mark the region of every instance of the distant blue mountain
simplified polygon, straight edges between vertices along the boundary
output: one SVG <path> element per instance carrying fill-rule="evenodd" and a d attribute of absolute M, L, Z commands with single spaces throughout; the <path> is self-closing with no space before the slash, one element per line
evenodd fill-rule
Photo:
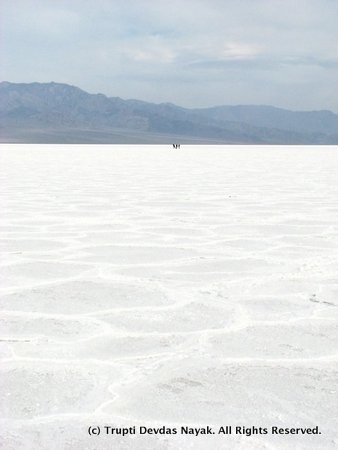
<path fill-rule="evenodd" d="M 74 86 L 56 83 L 36 83 L 22 84 L 3 82 L 0 85 L 0 142 L 55 143 L 153 143 L 161 144 L 174 142 L 189 143 L 286 144 L 338 144 L 338 115 L 328 111 L 291 111 L 270 106 L 219 106 L 201 109 L 187 109 L 168 103 L 156 104 L 135 100 L 123 100 L 117 97 L 112 98 L 101 94 L 90 94 Z"/>

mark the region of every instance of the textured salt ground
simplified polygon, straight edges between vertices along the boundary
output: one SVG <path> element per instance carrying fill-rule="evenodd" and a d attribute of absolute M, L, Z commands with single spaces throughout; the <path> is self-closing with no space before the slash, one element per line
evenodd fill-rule
<path fill-rule="evenodd" d="M 112 377 L 117 382 L 122 381 L 126 375 L 126 369 L 121 368 L 118 364 L 103 367 L 93 364 L 73 363 L 72 365 L 49 361 L 44 362 L 20 361 L 7 362 L 6 368 L 2 370 L 0 390 L 3 399 L 2 410 L 5 418 L 22 419 L 29 419 L 51 415 L 63 414 L 66 410 L 70 414 L 80 414 L 94 410 L 100 406 L 101 399 L 111 384 Z"/>
<path fill-rule="evenodd" d="M 167 147 L 9 146 L 1 146 L 0 200 L 4 210 L 0 218 L 1 283 L 0 290 L 0 338 L 2 418 L 0 447 L 7 449 L 78 450 L 99 448 L 140 449 L 335 449 L 338 445 L 336 429 L 337 394 L 338 232 L 337 185 L 338 151 L 329 147 L 185 147 L 176 153 Z M 150 427 L 190 425 L 321 426 L 320 436 L 214 436 L 208 437 L 170 436 L 88 437 L 87 427 L 98 423 L 119 426 L 144 425 Z"/>

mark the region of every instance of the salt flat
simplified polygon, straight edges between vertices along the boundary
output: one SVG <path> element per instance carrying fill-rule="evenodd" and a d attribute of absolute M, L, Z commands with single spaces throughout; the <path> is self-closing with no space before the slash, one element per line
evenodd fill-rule
<path fill-rule="evenodd" d="M 1 145 L 1 213 L 0 223 L 1 281 L 0 295 L 1 421 L 1 447 L 7 450 L 162 449 L 337 449 L 338 263 L 338 147 L 208 146 L 183 146 L 179 151 L 167 146 L 113 146 Z M 200 437 L 175 435 L 88 436 L 89 425 L 162 427 L 199 426 L 296 427 L 320 427 L 321 435 L 213 435 Z"/>

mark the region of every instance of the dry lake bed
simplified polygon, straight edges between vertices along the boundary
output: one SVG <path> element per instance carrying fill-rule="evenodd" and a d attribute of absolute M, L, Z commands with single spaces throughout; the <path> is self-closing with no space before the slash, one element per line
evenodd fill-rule
<path fill-rule="evenodd" d="M 1 282 L 0 294 L 1 422 L 1 448 L 8 450 L 115 450 L 257 449 L 328 450 L 337 448 L 338 245 L 338 147 L 209 146 L 183 146 L 179 151 L 167 146 L 0 145 L 1 216 L 0 221 Z M 318 428 L 321 434 L 271 434 L 272 428 Z M 216 434 L 181 434 L 181 427 L 211 428 Z M 132 428 L 126 436 L 105 433 L 105 427 Z M 140 427 L 166 430 L 167 434 L 139 434 Z M 232 434 L 217 434 L 221 426 L 232 426 Z M 89 427 L 100 427 L 100 435 L 88 435 Z M 236 434 L 236 426 L 248 428 L 248 433 Z"/>

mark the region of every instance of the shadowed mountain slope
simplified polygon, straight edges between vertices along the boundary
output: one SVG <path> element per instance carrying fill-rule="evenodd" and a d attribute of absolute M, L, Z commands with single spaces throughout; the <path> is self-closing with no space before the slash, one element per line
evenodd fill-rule
<path fill-rule="evenodd" d="M 90 94 L 74 86 L 56 83 L 37 83 L 21 84 L 2 82 L 0 86 L 0 142 L 75 143 L 146 143 L 163 144 L 178 141 L 182 143 L 298 144 L 338 144 L 338 115 L 328 111 L 296 112 L 268 106 L 222 106 L 200 109 L 187 109 L 168 103 L 156 104 L 135 100 L 123 100 L 118 97 L 108 97 L 102 94 Z"/>

